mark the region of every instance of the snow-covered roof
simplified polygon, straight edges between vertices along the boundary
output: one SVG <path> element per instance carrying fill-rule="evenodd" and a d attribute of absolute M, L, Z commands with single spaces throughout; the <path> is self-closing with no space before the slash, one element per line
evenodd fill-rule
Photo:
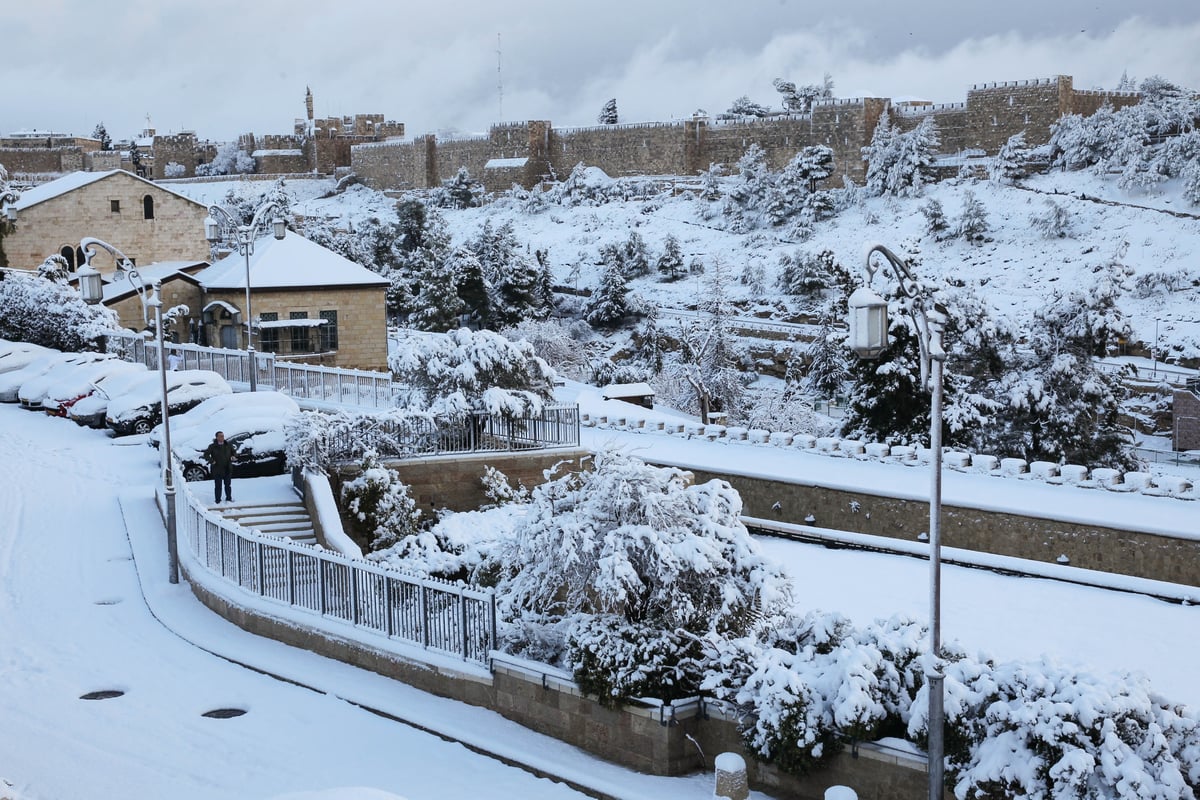
<path fill-rule="evenodd" d="M 389 282 L 381 276 L 293 232 L 288 232 L 284 239 L 277 240 L 270 236 L 259 238 L 254 244 L 254 251 L 250 258 L 250 274 L 251 288 L 257 290 L 281 288 L 328 287 L 355 287 L 386 286 Z M 237 253 L 230 253 L 197 275 L 201 285 L 210 290 L 246 288 L 246 269 L 244 257 Z"/>
<path fill-rule="evenodd" d="M 649 384 L 644 382 L 628 383 L 611 384 L 599 390 L 604 399 L 652 396 L 656 393 Z"/>
<path fill-rule="evenodd" d="M 205 262 L 189 261 L 166 261 L 153 263 L 137 269 L 138 274 L 144 282 L 147 292 L 155 282 L 165 282 L 178 278 L 183 278 L 195 284 L 196 279 L 191 273 L 203 266 Z M 134 285 L 124 273 L 119 271 L 105 275 L 105 282 L 102 289 L 102 303 L 106 305 L 136 292 Z"/>
<path fill-rule="evenodd" d="M 257 158 L 273 156 L 304 156 L 302 149 L 259 149 L 252 152 L 252 157 Z"/>
<path fill-rule="evenodd" d="M 124 170 L 117 169 L 98 172 L 75 172 L 23 191 L 19 200 L 13 205 L 19 212 L 40 203 L 63 195 L 83 187 L 106 179 L 118 174 L 125 175 L 148 186 L 178 197 L 196 205 L 204 205 L 189 197 Z"/>
<path fill-rule="evenodd" d="M 485 164 L 485 169 L 514 168 L 520 168 L 526 166 L 528 159 L 527 157 L 521 157 L 517 158 L 504 158 L 490 159 Z"/>
<path fill-rule="evenodd" d="M 216 307 L 222 308 L 231 314 L 240 314 L 239 309 L 227 302 L 222 300 L 214 300 L 203 306 L 202 313 L 207 312 Z"/>

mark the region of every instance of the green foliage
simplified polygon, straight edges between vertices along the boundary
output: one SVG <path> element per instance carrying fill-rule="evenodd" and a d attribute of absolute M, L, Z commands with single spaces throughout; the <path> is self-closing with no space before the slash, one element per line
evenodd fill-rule
<path fill-rule="evenodd" d="M 615 706 L 628 699 L 643 697 L 667 701 L 695 696 L 699 682 L 698 661 L 701 651 L 699 639 L 685 631 L 665 630 L 654 624 L 632 623 L 613 615 L 582 615 L 567 637 L 567 659 L 572 664 L 575 681 L 586 695 L 594 695 L 602 705 Z"/>

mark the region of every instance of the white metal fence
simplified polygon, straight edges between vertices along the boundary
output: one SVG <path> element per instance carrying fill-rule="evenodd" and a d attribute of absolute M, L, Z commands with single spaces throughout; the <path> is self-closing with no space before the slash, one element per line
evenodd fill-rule
<path fill-rule="evenodd" d="M 177 521 L 181 549 L 185 546 L 201 567 L 229 584 L 264 599 L 388 639 L 398 640 L 485 666 L 496 641 L 496 609 L 494 593 L 389 570 L 371 562 L 358 560 L 283 538 L 266 535 L 214 514 L 191 492 L 176 469 L 175 485 L 179 487 Z"/>

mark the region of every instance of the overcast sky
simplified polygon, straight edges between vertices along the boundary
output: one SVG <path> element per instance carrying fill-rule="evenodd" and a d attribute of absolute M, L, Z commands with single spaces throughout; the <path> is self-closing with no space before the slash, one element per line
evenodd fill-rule
<path fill-rule="evenodd" d="M 88 135 L 101 120 L 115 139 L 128 138 L 150 124 L 161 134 L 193 129 L 202 139 L 230 140 L 242 132 L 290 133 L 295 119 L 304 115 L 304 87 L 312 86 L 317 117 L 377 112 L 405 124 L 408 136 L 441 131 L 484 132 L 493 122 L 548 118 L 557 128 L 593 125 L 604 102 L 616 97 L 621 122 L 663 121 L 688 117 L 699 108 L 718 114 L 743 94 L 768 107 L 780 106 L 773 78 L 816 84 L 829 72 L 838 97 L 874 96 L 960 103 L 973 83 L 1073 75 L 1078 88 L 1113 88 L 1126 72 L 1137 81 L 1154 74 L 1200 90 L 1200 4 L 1195 0 L 1090 1 L 1076 0 L 909 0 L 838 0 L 827 4 L 795 0 L 604 0 L 444 0 L 432 4 L 359 0 L 130 0 L 101 4 L 92 0 L 0 2 L 0 133 L 36 129 Z"/>

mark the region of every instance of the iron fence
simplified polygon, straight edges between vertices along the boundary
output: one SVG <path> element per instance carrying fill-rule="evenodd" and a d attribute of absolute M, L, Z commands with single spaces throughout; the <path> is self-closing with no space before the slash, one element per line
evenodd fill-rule
<path fill-rule="evenodd" d="M 325 445 L 328 449 L 327 455 L 336 460 L 359 460 L 368 449 L 386 457 L 404 457 L 458 453 L 513 451 L 563 447 L 578 447 L 580 439 L 580 420 L 578 407 L 574 405 L 546 406 L 539 415 L 512 418 L 480 412 L 453 417 L 420 417 L 398 420 L 363 417 L 352 425 L 339 429 Z"/>
<path fill-rule="evenodd" d="M 393 571 L 380 566 L 249 529 L 212 513 L 193 495 L 177 470 L 175 479 L 182 502 L 177 514 L 179 536 L 199 565 L 232 586 L 282 605 L 341 623 L 367 634 L 398 640 L 487 667 L 496 639 L 496 607 L 494 593 Z"/>

